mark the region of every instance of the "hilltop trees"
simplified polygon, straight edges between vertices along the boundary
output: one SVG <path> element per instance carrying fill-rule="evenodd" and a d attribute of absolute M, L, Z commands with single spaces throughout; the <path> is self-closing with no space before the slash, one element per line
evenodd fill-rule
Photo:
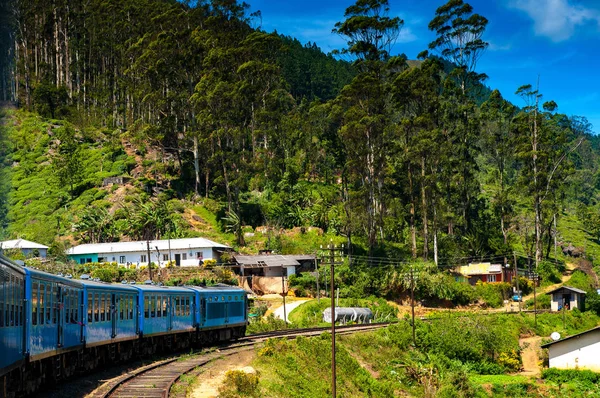
<path fill-rule="evenodd" d="M 358 0 L 355 5 L 348 8 L 345 13 L 346 21 L 337 23 L 333 31 L 347 38 L 348 46 L 343 52 L 355 57 L 354 64 L 359 74 L 341 92 L 338 100 L 346 110 L 344 115 L 340 133 L 344 139 L 348 155 L 348 169 L 352 177 L 360 186 L 358 194 L 363 204 L 359 207 L 366 212 L 365 228 L 370 252 L 377 242 L 377 233 L 384 240 L 383 221 L 386 202 L 384 185 L 386 157 L 390 142 L 390 117 L 389 86 L 395 71 L 403 62 L 403 58 L 391 57 L 389 51 L 395 41 L 403 23 L 399 17 L 391 18 L 387 16 L 389 9 L 387 0 Z"/>
<path fill-rule="evenodd" d="M 388 0 L 357 0 L 333 28 L 348 43 L 342 54 L 350 63 L 322 53 L 314 43 L 303 45 L 296 40 L 253 28 L 256 20 L 246 4 L 228 0 L 194 2 L 165 0 L 68 1 L 10 0 L 16 20 L 13 71 L 21 105 L 46 117 L 69 119 L 64 128 L 37 129 L 51 145 L 50 157 L 39 156 L 41 171 L 48 165 L 62 190 L 56 229 L 73 224 L 80 241 L 109 241 L 125 236 L 136 239 L 185 234 L 185 228 L 167 204 L 167 199 L 214 200 L 224 228 L 236 234 L 238 245 L 244 245 L 244 225 L 248 223 L 290 228 L 316 226 L 345 237 L 351 249 L 377 254 L 393 248 L 396 256 L 428 259 L 478 257 L 509 252 L 521 235 L 524 247 L 533 238 L 537 260 L 544 256 L 543 245 L 552 234 L 552 224 L 563 202 L 585 200 L 592 205 L 596 199 L 566 188 L 565 180 L 576 170 L 588 193 L 596 191 L 597 145 L 586 134 L 585 122 L 559 114 L 553 102 L 541 104 L 538 92 L 528 85 L 519 90 L 527 105 L 521 110 L 481 84 L 486 75 L 478 69 L 478 61 L 485 52 L 487 19 L 461 0 L 451 0 L 438 8 L 428 28 L 436 35 L 419 60 L 408 60 L 394 44 L 405 21 L 390 15 Z M 145 199 L 118 205 L 103 198 L 110 190 L 99 187 L 104 176 L 130 172 L 133 188 Z M 101 168 L 94 178 L 82 178 L 80 164 L 99 148 L 126 146 L 118 171 L 103 169 L 104 157 L 92 163 Z M 0 151 L 2 162 L 23 179 L 37 170 L 21 156 Z M 78 209 L 90 205 L 91 209 L 68 219 L 68 205 L 77 201 Z M 585 154 L 575 157 L 582 137 L 588 137 Z M 27 200 L 12 199 L 12 206 L 26 206 Z M 26 145 L 36 142 L 28 135 Z M 152 190 L 143 182 L 152 180 Z"/>

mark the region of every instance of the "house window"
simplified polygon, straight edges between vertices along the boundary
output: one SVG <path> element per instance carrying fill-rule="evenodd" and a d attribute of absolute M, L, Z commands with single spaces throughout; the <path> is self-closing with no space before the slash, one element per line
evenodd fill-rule
<path fill-rule="evenodd" d="M 182 256 L 182 260 L 187 260 L 187 253 L 183 253 Z"/>
<path fill-rule="evenodd" d="M 169 255 L 167 254 L 163 254 L 163 261 L 169 261 Z"/>
<path fill-rule="evenodd" d="M 126 263 L 126 256 L 119 256 L 119 263 L 123 264 Z"/>
<path fill-rule="evenodd" d="M 197 259 L 202 259 L 203 257 L 203 253 L 201 252 L 196 252 L 196 255 Z"/>
<path fill-rule="evenodd" d="M 147 262 L 147 260 L 146 255 L 141 255 L 140 258 L 140 262 Z"/>
<path fill-rule="evenodd" d="M 488 282 L 494 282 L 498 281 L 496 279 L 496 275 L 488 275 Z"/>
<path fill-rule="evenodd" d="M 85 260 L 86 259 L 82 258 L 80 259 L 79 260 L 80 265 L 81 264 L 85 264 Z"/>

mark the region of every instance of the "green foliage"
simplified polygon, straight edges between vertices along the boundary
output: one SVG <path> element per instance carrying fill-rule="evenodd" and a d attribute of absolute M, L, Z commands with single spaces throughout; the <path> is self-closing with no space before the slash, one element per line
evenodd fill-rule
<path fill-rule="evenodd" d="M 284 320 L 277 318 L 271 313 L 267 318 L 258 317 L 256 318 L 252 317 L 247 327 L 246 332 L 248 335 L 252 334 L 268 332 L 278 330 L 282 330 L 287 328 L 286 322 Z"/>
<path fill-rule="evenodd" d="M 249 373 L 239 370 L 230 370 L 225 373 L 223 384 L 219 389 L 219 398 L 258 397 L 262 396 L 260 395 L 259 384 L 260 374 L 256 373 Z"/>
<path fill-rule="evenodd" d="M 543 261 L 539 263 L 536 271 L 539 275 L 544 283 L 553 284 L 561 282 L 561 276 L 565 269 L 564 265 L 559 266 L 549 261 Z"/>
<path fill-rule="evenodd" d="M 502 306 L 504 301 L 510 298 L 512 289 L 511 285 L 507 283 L 483 283 L 479 281 L 475 287 L 475 295 L 487 305 L 494 308 L 498 308 Z"/>
<path fill-rule="evenodd" d="M 547 381 L 554 383 L 560 386 L 566 384 L 574 384 L 582 390 L 593 390 L 600 394 L 600 389 L 598 385 L 600 378 L 600 373 L 596 373 L 589 370 L 567 369 L 562 369 L 550 368 L 544 370 L 542 373 L 542 378 Z"/>

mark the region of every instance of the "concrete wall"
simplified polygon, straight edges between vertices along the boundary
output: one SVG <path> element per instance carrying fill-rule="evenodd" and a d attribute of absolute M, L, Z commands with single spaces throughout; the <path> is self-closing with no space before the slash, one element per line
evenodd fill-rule
<path fill-rule="evenodd" d="M 574 338 L 553 345 L 549 347 L 549 365 L 551 368 L 566 369 L 587 369 L 598 372 L 600 371 L 600 330 L 596 330 Z"/>
<path fill-rule="evenodd" d="M 563 295 L 562 290 L 561 292 L 553 293 L 551 299 L 551 311 L 559 311 L 559 306 L 562 306 L 562 299 Z M 579 302 L 581 301 L 580 294 L 575 292 L 571 292 L 571 300 L 569 303 L 569 309 L 579 308 Z"/>

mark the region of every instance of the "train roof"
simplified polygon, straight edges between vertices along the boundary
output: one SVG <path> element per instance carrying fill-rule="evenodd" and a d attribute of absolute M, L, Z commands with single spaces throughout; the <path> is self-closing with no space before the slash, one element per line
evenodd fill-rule
<path fill-rule="evenodd" d="M 137 292 L 131 285 L 121 284 L 116 284 L 104 282 L 88 280 L 76 280 L 85 286 L 96 289 L 105 290 L 110 290 L 114 291 L 116 290 L 120 291 Z"/>
<path fill-rule="evenodd" d="M 70 286 L 81 288 L 84 286 L 80 282 L 82 281 L 75 280 L 61 276 L 48 273 L 43 271 L 28 267 L 24 267 L 25 272 L 33 278 L 38 279 L 42 279 L 46 281 L 61 283 Z"/>
<path fill-rule="evenodd" d="M 188 288 L 197 291 L 206 293 L 217 292 L 227 292 L 238 293 L 245 292 L 245 290 L 239 287 L 235 286 L 231 286 L 222 284 L 211 286 L 185 286 Z"/>
<path fill-rule="evenodd" d="M 0 270 L 5 271 L 5 268 L 7 268 L 14 272 L 20 273 L 24 276 L 25 272 L 24 268 L 15 263 L 15 262 L 0 254 Z"/>
<path fill-rule="evenodd" d="M 129 285 L 130 287 L 135 288 L 141 291 L 146 292 L 157 292 L 162 293 L 166 292 L 173 293 L 190 293 L 190 290 L 183 287 L 168 286 L 160 285 L 145 285 L 138 284 L 134 285 Z"/>

